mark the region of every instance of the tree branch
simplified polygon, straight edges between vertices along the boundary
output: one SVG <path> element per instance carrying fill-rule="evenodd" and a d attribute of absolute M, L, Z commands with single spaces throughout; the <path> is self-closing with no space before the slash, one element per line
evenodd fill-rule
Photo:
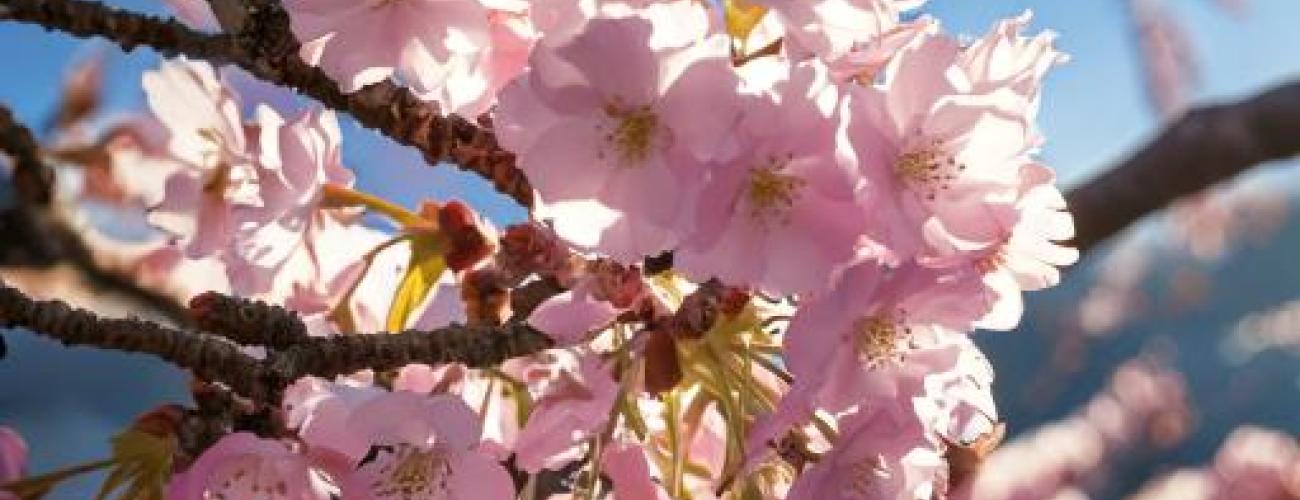
<path fill-rule="evenodd" d="M 1228 179 L 1261 163 L 1288 158 L 1300 154 L 1300 82 L 1293 82 L 1236 103 L 1208 106 L 1192 110 L 1169 126 L 1155 139 L 1125 161 L 1068 193 L 1067 201 L 1076 223 L 1075 244 L 1080 251 L 1086 251 L 1147 214 L 1165 207 L 1178 198 L 1192 194 Z"/>
<path fill-rule="evenodd" d="M 523 323 L 511 323 L 498 327 L 452 325 L 429 331 L 410 330 L 393 334 L 358 334 L 306 338 L 282 350 L 269 349 L 265 359 L 259 360 L 242 352 L 238 345 L 226 339 L 197 331 L 173 328 L 134 318 L 104 318 L 82 309 L 73 308 L 60 300 L 35 300 L 0 282 L 0 326 L 25 328 L 68 345 L 87 345 L 104 349 L 151 354 L 179 367 L 191 370 L 200 378 L 225 384 L 238 394 L 264 404 L 277 404 L 285 387 L 299 378 L 310 375 L 328 378 L 364 369 L 389 370 L 412 363 L 441 364 L 455 362 L 478 368 L 494 366 L 508 359 L 535 353 L 553 345 L 549 337 Z"/>
<path fill-rule="evenodd" d="M 334 109 L 350 114 L 362 125 L 379 131 L 400 143 L 417 149 L 431 166 L 446 160 L 461 168 L 484 176 L 500 191 L 526 207 L 531 207 L 532 191 L 524 174 L 515 167 L 514 155 L 499 147 L 486 119 L 477 124 L 456 116 L 442 117 L 436 104 L 421 101 L 409 91 L 388 81 L 372 85 L 350 94 L 342 92 L 336 83 L 320 70 L 305 63 L 298 55 L 299 44 L 289 30 L 287 15 L 276 2 L 256 2 L 238 35 L 209 35 L 192 30 L 175 21 L 131 12 L 84 0 L 0 0 L 0 18 L 38 25 L 80 37 L 103 37 L 130 51 L 139 46 L 147 46 L 168 57 L 183 55 L 220 64 L 237 65 L 260 79 L 293 89 Z"/>
<path fill-rule="evenodd" d="M 35 139 L 28 129 L 17 122 L 8 107 L 0 105 L 0 149 L 8 153 L 12 156 L 14 170 L 13 175 L 13 182 L 22 203 L 37 206 L 44 206 L 50 202 L 53 179 L 53 171 L 40 160 Z"/>

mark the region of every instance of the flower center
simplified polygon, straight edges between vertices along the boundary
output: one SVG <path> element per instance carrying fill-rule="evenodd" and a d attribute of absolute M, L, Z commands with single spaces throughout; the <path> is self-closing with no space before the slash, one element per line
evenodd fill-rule
<path fill-rule="evenodd" d="M 966 168 L 966 165 L 958 162 L 954 155 L 947 151 L 944 143 L 937 139 L 922 140 L 920 144 L 908 148 L 898 157 L 894 166 L 894 170 L 899 179 L 928 200 L 934 200 L 940 192 L 949 189 L 951 185 Z"/>
<path fill-rule="evenodd" d="M 386 455 L 378 457 L 374 465 L 378 467 L 378 479 L 370 485 L 377 498 L 445 498 L 449 486 L 448 479 L 451 472 L 447 453 L 440 448 L 424 449 L 404 443 L 384 447 L 382 453 Z"/>
<path fill-rule="evenodd" d="M 774 222 L 785 224 L 790 222 L 789 211 L 799 197 L 802 189 L 806 184 L 805 180 L 795 175 L 782 172 L 789 163 L 790 157 L 782 158 L 772 157 L 765 163 L 751 169 L 744 194 L 751 216 L 762 224 Z"/>
<path fill-rule="evenodd" d="M 873 498 L 879 496 L 878 485 L 880 481 L 887 481 L 891 476 L 882 457 L 878 455 L 872 455 L 851 465 L 848 471 L 848 477 L 842 489 L 843 496 L 853 498 Z"/>
<path fill-rule="evenodd" d="M 854 326 L 856 345 L 860 355 L 868 365 L 873 367 L 898 358 L 898 343 L 901 333 L 907 334 L 905 326 L 900 333 L 900 326 L 889 314 L 877 314 L 859 319 Z"/>
<path fill-rule="evenodd" d="M 1006 264 L 1007 258 L 1005 249 L 1000 247 L 985 255 L 980 257 L 974 261 L 974 267 L 982 274 L 988 274 L 1000 268 Z"/>
<path fill-rule="evenodd" d="M 288 497 L 288 488 L 283 478 L 273 472 L 274 468 L 268 468 L 262 459 L 249 456 L 236 462 L 228 469 L 213 476 L 221 479 L 210 486 L 205 492 L 205 496 L 216 499 L 236 498 L 251 493 L 262 498 L 272 499 Z"/>
<path fill-rule="evenodd" d="M 638 166 L 644 163 L 651 153 L 660 130 L 658 116 L 649 105 L 624 107 L 614 103 L 606 104 L 604 112 L 615 121 L 614 127 L 605 134 L 606 143 L 616 152 L 625 165 Z"/>

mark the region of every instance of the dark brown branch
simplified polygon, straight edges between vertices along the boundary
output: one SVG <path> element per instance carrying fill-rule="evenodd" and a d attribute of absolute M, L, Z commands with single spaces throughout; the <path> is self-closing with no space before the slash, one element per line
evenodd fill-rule
<path fill-rule="evenodd" d="M 18 290 L 0 283 L 0 326 L 24 328 L 55 339 L 66 345 L 87 345 L 105 349 L 152 354 L 179 367 L 191 370 L 201 379 L 223 383 L 239 394 L 265 404 L 277 404 L 284 388 L 302 376 L 332 377 L 364 369 L 387 370 L 413 363 L 439 364 L 459 362 L 471 367 L 489 367 L 511 358 L 532 354 L 551 346 L 551 339 L 526 324 L 511 323 L 498 327 L 478 327 L 455 325 L 429 331 L 410 330 L 394 334 L 367 334 L 309 338 L 282 350 L 269 350 L 265 360 L 258 360 L 242 352 L 236 344 L 226 339 L 197 331 L 171 328 L 135 318 L 119 319 L 103 318 L 85 310 L 73 308 L 59 300 L 32 300 Z"/>
<path fill-rule="evenodd" d="M 1176 199 L 1192 194 L 1226 180 L 1259 164 L 1300 155 L 1300 82 L 1283 85 L 1243 101 L 1194 109 L 1173 123 L 1156 138 L 1127 160 L 1068 193 L 1067 199 L 1077 227 L 1075 245 L 1084 252 L 1145 215 L 1167 206 Z"/>
<path fill-rule="evenodd" d="M 191 299 L 189 307 L 196 326 L 203 331 L 222 336 L 241 345 L 258 345 L 281 349 L 303 342 L 310 338 L 305 325 L 295 313 L 277 305 L 268 304 L 262 301 L 233 297 L 215 292 L 205 292 Z"/>
<path fill-rule="evenodd" d="M 416 148 L 431 165 L 445 160 L 487 178 L 500 191 L 525 206 L 531 206 L 531 188 L 522 172 L 515 168 L 513 155 L 499 147 L 488 123 L 476 124 L 456 116 L 443 117 L 435 104 L 421 101 L 409 91 L 390 82 L 374 84 L 351 94 L 345 93 L 322 71 L 305 63 L 298 55 L 298 43 L 289 31 L 287 14 L 275 2 L 256 2 L 238 35 L 210 35 L 194 31 L 174 21 L 130 12 L 83 0 L 0 0 L 0 18 L 39 25 L 81 37 L 104 37 L 128 51 L 138 46 L 147 46 L 166 56 L 184 55 L 218 64 L 233 64 L 266 81 L 291 88 L 330 107 L 351 114 L 360 124 L 379 131 L 400 143 Z"/>
<path fill-rule="evenodd" d="M 39 150 L 34 138 L 29 129 L 17 122 L 8 107 L 0 105 L 0 149 L 11 155 L 13 166 L 13 182 L 22 203 L 38 206 L 49 205 L 53 181 L 53 172 L 39 158 Z"/>

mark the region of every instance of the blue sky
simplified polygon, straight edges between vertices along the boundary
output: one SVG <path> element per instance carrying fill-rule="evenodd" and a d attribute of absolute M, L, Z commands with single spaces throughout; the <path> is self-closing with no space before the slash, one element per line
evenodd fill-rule
<path fill-rule="evenodd" d="M 1158 123 L 1145 100 L 1124 0 L 931 0 L 928 10 L 954 32 L 977 36 L 999 19 L 1029 9 L 1036 11 L 1034 26 L 1060 32 L 1059 45 L 1073 60 L 1052 73 L 1045 90 L 1041 123 L 1048 140 L 1043 156 L 1066 184 L 1077 182 L 1120 158 L 1154 132 Z M 12 356 L 0 362 L 0 424 L 18 425 L 36 445 L 34 469 L 45 470 L 70 461 L 100 458 L 107 451 L 103 437 L 161 399 L 181 397 L 183 389 L 173 371 L 156 363 L 142 363 L 124 355 L 62 350 L 24 336 L 7 334 Z M 1208 101 L 1246 96 L 1281 81 L 1300 77 L 1300 30 L 1293 25 L 1300 19 L 1300 3 L 1293 0 L 1252 0 L 1249 15 L 1241 20 L 1227 15 L 1208 0 L 1166 0 L 1190 29 L 1200 63 L 1199 100 Z M 53 105 L 68 61 L 100 52 L 109 56 L 108 109 L 116 111 L 142 110 L 139 73 L 156 65 L 156 56 L 144 49 L 127 56 L 108 44 L 82 41 L 29 26 L 0 22 L 0 99 L 28 123 L 39 124 Z M 410 205 L 425 197 L 446 198 L 456 193 L 498 220 L 517 216 L 519 212 L 476 180 L 444 168 L 428 169 L 417 156 L 396 146 L 374 133 L 345 124 L 345 159 L 359 176 L 362 187 Z M 131 0 L 109 2 L 138 10 L 162 13 L 159 0 Z M 149 387 L 135 387 L 140 377 L 164 381 Z M 70 365 L 85 371 L 69 372 Z"/>

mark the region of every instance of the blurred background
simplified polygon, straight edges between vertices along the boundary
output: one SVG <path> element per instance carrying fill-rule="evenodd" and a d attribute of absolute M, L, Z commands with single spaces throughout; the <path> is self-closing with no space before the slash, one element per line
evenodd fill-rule
<path fill-rule="evenodd" d="M 1300 270 L 1296 254 L 1300 231 L 1296 200 L 1300 179 L 1289 163 L 1260 168 L 1149 219 L 1088 253 L 1057 288 L 1028 295 L 1026 319 L 1016 332 L 977 334 L 996 368 L 998 401 L 1015 453 L 1073 454 L 1050 464 L 1069 470 L 1058 486 L 1099 499 L 1131 495 L 1151 479 L 1177 468 L 1207 464 L 1233 429 L 1247 424 L 1300 434 Z M 931 0 L 923 12 L 936 16 L 953 32 L 978 37 L 999 19 L 1032 9 L 1035 28 L 1059 32 L 1058 46 L 1072 58 L 1048 77 L 1040 121 L 1048 141 L 1042 154 L 1066 189 L 1119 162 L 1188 106 L 1243 98 L 1299 77 L 1300 3 L 1293 0 L 1167 0 L 1163 1 Z M 24 333 L 4 332 L 9 354 L 0 362 L 0 424 L 16 427 L 31 444 L 33 472 L 106 457 L 109 438 L 137 415 L 161 403 L 189 400 L 184 374 L 144 356 L 65 348 Z M 107 124 L 145 110 L 139 75 L 157 64 L 158 56 L 144 48 L 128 54 L 101 42 L 79 40 L 29 26 L 0 21 L 0 99 L 36 130 L 50 119 L 73 67 L 97 59 L 103 66 L 103 111 L 96 121 Z M 344 122 L 344 162 L 358 174 L 360 187 L 412 207 L 422 198 L 460 197 L 501 225 L 521 219 L 523 213 L 476 178 L 446 166 L 429 168 L 416 156 L 375 133 Z M 107 205 L 86 213 L 118 238 L 141 241 L 154 236 Z M 303 105 L 285 92 L 247 82 L 244 103 L 271 100 L 286 106 Z M 98 478 L 89 477 L 55 493 L 54 498 L 85 498 L 92 494 Z M 1070 432 L 1092 433 L 1097 449 L 1064 451 L 1049 449 L 1069 442 Z M 112 5 L 166 15 L 160 0 L 113 0 Z M 10 193 L 0 189 L 0 204 L 12 203 Z M 1049 487 L 1029 497 L 1060 494 Z"/>

